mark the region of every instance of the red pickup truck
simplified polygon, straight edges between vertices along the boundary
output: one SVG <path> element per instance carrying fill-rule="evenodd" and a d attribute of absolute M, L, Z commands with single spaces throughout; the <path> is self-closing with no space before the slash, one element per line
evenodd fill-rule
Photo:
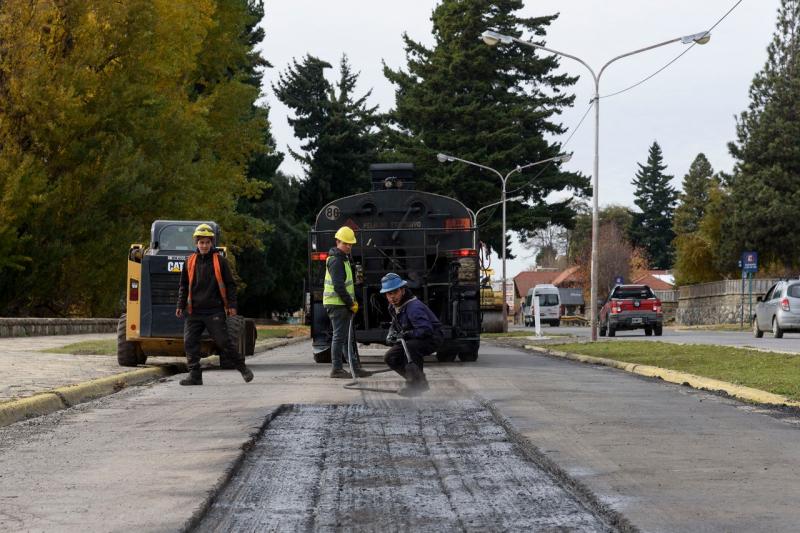
<path fill-rule="evenodd" d="M 617 331 L 624 330 L 644 329 L 645 335 L 649 336 L 654 334 L 661 337 L 663 329 L 663 315 L 661 302 L 647 285 L 619 285 L 614 287 L 608 299 L 600 310 L 599 321 L 599 335 L 613 337 Z"/>

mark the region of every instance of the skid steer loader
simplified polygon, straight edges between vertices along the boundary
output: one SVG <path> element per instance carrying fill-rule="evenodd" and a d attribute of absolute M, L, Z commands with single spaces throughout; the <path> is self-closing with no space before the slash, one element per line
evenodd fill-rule
<path fill-rule="evenodd" d="M 148 356 L 184 356 L 183 321 L 175 316 L 180 278 L 186 259 L 196 250 L 192 235 L 197 225 L 205 223 L 212 227 L 215 235 L 215 243 L 219 242 L 220 233 L 219 226 L 214 221 L 189 221 L 157 220 L 152 225 L 149 247 L 142 244 L 132 244 L 129 250 L 126 289 L 126 313 L 120 317 L 117 330 L 118 338 L 117 358 L 120 366 L 137 366 L 145 363 Z M 237 315 L 227 319 L 228 332 L 240 352 L 246 355 L 253 355 L 257 333 L 254 320 Z M 203 356 L 221 352 L 206 333 L 202 341 Z M 217 246 L 221 253 L 225 255 L 225 248 Z"/>

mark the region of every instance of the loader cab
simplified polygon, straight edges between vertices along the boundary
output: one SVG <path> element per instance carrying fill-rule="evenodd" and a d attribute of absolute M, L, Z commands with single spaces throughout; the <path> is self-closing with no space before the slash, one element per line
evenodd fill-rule
<path fill-rule="evenodd" d="M 174 252 L 174 255 L 183 255 L 187 256 L 195 251 L 195 245 L 193 235 L 195 228 L 200 224 L 205 223 L 211 226 L 215 235 L 214 240 L 215 247 L 220 242 L 221 237 L 219 225 L 212 221 L 181 221 L 157 220 L 152 225 L 149 249 L 152 255 L 155 255 Z"/>

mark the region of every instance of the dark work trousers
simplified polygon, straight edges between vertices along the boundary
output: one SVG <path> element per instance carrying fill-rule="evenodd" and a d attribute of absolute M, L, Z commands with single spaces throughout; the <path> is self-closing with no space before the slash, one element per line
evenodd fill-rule
<path fill-rule="evenodd" d="M 332 306 L 325 306 L 326 312 L 330 320 L 332 328 L 331 353 L 332 370 L 340 369 L 349 364 L 348 355 L 347 342 L 350 335 L 349 329 L 353 315 L 347 307 L 343 306 Z M 360 368 L 360 360 L 358 355 L 357 346 L 355 339 L 355 330 L 352 333 L 352 343 L 353 365 L 355 369 Z"/>
<path fill-rule="evenodd" d="M 441 343 L 440 339 L 426 338 L 424 339 L 414 339 L 406 340 L 406 344 L 412 361 L 423 371 L 424 356 L 429 355 L 436 351 L 439 347 Z M 402 376 L 406 377 L 405 372 L 405 368 L 407 364 L 407 359 L 402 344 L 398 341 L 385 353 L 384 360 L 388 366 Z"/>
<path fill-rule="evenodd" d="M 184 342 L 189 372 L 195 375 L 200 374 L 201 344 L 201 337 L 206 328 L 214 342 L 222 351 L 221 358 L 229 361 L 237 366 L 244 363 L 244 357 L 238 351 L 228 334 L 226 324 L 226 315 L 224 311 L 208 315 L 200 314 L 191 314 L 186 316 L 184 327 Z"/>

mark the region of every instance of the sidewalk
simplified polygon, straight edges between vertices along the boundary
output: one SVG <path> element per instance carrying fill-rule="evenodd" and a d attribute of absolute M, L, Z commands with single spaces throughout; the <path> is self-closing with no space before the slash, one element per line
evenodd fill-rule
<path fill-rule="evenodd" d="M 117 334 L 83 334 L 76 335 L 0 338 L 0 402 L 25 398 L 60 387 L 72 385 L 127 372 L 135 369 L 119 366 L 115 356 L 101 355 L 82 355 L 51 353 L 46 350 L 84 341 L 115 339 Z M 185 362 L 182 358 L 172 357 L 154 357 L 147 360 L 148 365 L 153 365 Z M 269 339 L 257 343 L 256 352 L 262 351 L 273 345 L 287 339 Z"/>
<path fill-rule="evenodd" d="M 84 334 L 74 335 L 0 338 L 0 402 L 28 397 L 55 388 L 104 377 L 130 370 L 119 366 L 115 356 L 93 355 L 77 355 L 45 352 L 46 350 L 84 341 L 116 338 L 116 334 Z"/>

